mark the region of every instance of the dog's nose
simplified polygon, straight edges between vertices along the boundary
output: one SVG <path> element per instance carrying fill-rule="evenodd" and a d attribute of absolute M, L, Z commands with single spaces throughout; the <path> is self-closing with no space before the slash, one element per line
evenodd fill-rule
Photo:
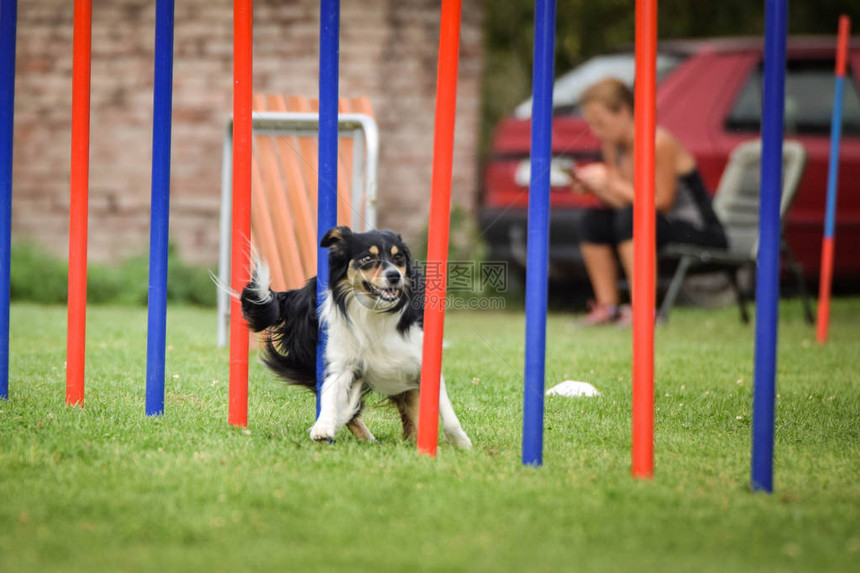
<path fill-rule="evenodd" d="M 400 283 L 402 277 L 399 271 L 393 269 L 386 272 L 385 276 L 389 284 L 394 285 Z"/>

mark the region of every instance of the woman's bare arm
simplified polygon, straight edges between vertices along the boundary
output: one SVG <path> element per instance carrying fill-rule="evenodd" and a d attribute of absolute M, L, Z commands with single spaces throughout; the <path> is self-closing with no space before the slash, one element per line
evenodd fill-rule
<path fill-rule="evenodd" d="M 680 144 L 666 131 L 658 129 L 656 134 L 655 151 L 655 207 L 658 212 L 665 213 L 671 210 L 675 202 L 677 190 L 677 163 Z"/>

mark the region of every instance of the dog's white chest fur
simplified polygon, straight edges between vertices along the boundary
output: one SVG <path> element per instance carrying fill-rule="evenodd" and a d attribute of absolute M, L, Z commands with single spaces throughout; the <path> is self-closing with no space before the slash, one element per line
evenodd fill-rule
<path fill-rule="evenodd" d="M 321 314 L 328 331 L 326 355 L 329 370 L 337 371 L 352 370 L 374 390 L 384 395 L 395 395 L 418 387 L 420 378 L 423 332 L 417 324 L 412 326 L 402 335 L 396 327 L 400 317 L 400 313 L 381 313 L 370 310 L 353 300 L 348 303 L 349 318 L 345 317 L 336 306 L 326 299 Z"/>
<path fill-rule="evenodd" d="M 320 414 L 310 432 L 311 438 L 318 441 L 333 439 L 338 429 L 354 418 L 360 407 L 362 385 L 366 384 L 375 391 L 391 397 L 418 388 L 421 370 L 423 330 L 415 323 L 402 334 L 396 329 L 401 317 L 400 313 L 375 312 L 353 299 L 346 302 L 346 313 L 333 304 L 329 293 L 320 311 L 320 319 L 328 331 L 325 378 L 320 394 Z M 442 430 L 448 440 L 459 447 L 470 448 L 472 443 L 463 430 L 447 395 L 444 381 L 440 376 L 439 397 L 439 412 L 442 419 Z M 413 417 L 417 422 L 417 404 Z"/>

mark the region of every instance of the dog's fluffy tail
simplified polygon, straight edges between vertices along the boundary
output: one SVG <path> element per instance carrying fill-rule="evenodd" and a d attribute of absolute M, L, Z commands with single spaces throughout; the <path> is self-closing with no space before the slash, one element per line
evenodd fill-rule
<path fill-rule="evenodd" d="M 241 301 L 243 314 L 251 330 L 255 332 L 260 332 L 280 322 L 280 306 L 270 287 L 270 271 L 268 266 L 263 260 L 258 258 L 255 263 L 250 282 L 244 288 L 241 295 Z"/>
<path fill-rule="evenodd" d="M 255 332 L 265 332 L 261 357 L 264 363 L 289 384 L 300 385 L 314 391 L 316 383 L 315 371 L 318 323 L 316 317 L 316 279 L 309 279 L 303 288 L 275 293 L 270 286 L 270 270 L 262 260 L 256 258 L 250 281 L 243 289 L 240 297 L 243 314 L 251 330 Z"/>

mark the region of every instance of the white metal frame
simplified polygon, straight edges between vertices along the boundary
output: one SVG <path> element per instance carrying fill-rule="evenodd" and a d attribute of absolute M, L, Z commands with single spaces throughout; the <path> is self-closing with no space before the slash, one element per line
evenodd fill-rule
<path fill-rule="evenodd" d="M 379 133 L 377 124 L 373 117 L 365 114 L 347 113 L 338 115 L 339 136 L 349 136 L 353 138 L 353 170 L 351 192 L 351 205 L 364 205 L 364 212 L 360 214 L 357 228 L 364 231 L 376 228 L 376 197 L 379 148 Z M 218 280 L 222 287 L 230 285 L 231 260 L 232 175 L 233 122 L 231 118 L 226 127 L 223 144 L 222 165 L 219 265 Z M 318 136 L 319 115 L 315 113 L 293 112 L 254 112 L 252 118 L 252 128 L 254 135 L 286 136 Z M 226 346 L 228 342 L 230 303 L 230 293 L 221 288 L 217 298 L 218 327 L 217 336 L 218 346 Z"/>

